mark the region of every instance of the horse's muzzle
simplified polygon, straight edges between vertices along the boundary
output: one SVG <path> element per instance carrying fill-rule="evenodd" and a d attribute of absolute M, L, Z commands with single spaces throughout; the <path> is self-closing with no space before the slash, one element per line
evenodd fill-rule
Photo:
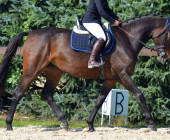
<path fill-rule="evenodd" d="M 166 57 L 164 57 L 158 56 L 157 59 L 160 63 L 164 64 L 169 61 L 170 61 L 170 58 Z"/>

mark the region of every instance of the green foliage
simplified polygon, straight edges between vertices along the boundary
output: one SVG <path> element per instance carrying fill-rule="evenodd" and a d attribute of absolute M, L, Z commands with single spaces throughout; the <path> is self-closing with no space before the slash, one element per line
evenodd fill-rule
<path fill-rule="evenodd" d="M 69 120 L 80 120 L 85 121 L 87 118 L 90 112 L 94 106 L 99 92 L 100 86 L 101 86 L 100 81 L 90 80 L 78 79 L 64 75 L 59 85 L 56 90 L 55 94 L 54 95 L 54 99 L 56 102 L 56 104 L 60 106 L 62 111 L 64 112 Z M 25 97 L 24 96 L 17 108 L 19 111 L 26 115 L 31 114 L 35 116 L 40 119 L 50 118 L 55 116 L 46 102 L 42 101 L 40 95 L 38 94 L 30 94 L 36 89 L 30 89 L 27 93 Z"/>
<path fill-rule="evenodd" d="M 14 57 L 11 64 L 10 68 L 9 72 L 10 71 L 8 75 L 8 78 L 6 87 L 9 92 L 12 92 L 12 88 L 13 90 L 19 82 L 21 78 L 22 73 L 22 69 L 23 65 L 22 56 L 17 56 L 15 57 Z"/>
<path fill-rule="evenodd" d="M 64 89 L 62 92 L 58 93 L 58 90 L 55 95 L 56 96 L 54 96 L 57 102 L 61 106 L 63 111 L 67 114 L 67 118 L 68 116 L 70 120 L 72 118 L 75 120 L 81 120 L 85 121 L 94 106 L 96 102 L 97 97 L 99 93 L 99 91 L 101 84 L 100 80 L 96 81 L 97 80 L 90 80 L 78 79 L 70 77 L 68 77 L 69 79 L 64 85 L 68 86 L 66 87 L 68 88 L 61 88 Z M 61 81 L 62 83 L 62 80 Z"/>
<path fill-rule="evenodd" d="M 36 1 L 38 0 L 6 0 L 8 1 L 3 0 L 5 1 L 0 1 L 0 44 L 3 45 L 7 45 L 9 41 L 9 39 L 20 32 L 25 31 L 32 30 L 45 27 L 52 26 L 67 28 L 72 28 L 74 24 L 75 25 L 77 18 L 80 18 L 85 12 L 85 8 L 87 4 L 87 2 L 83 2 L 82 0 L 71 0 L 67 1 L 57 0 L 48 0 L 46 1 L 42 0 Z"/>
<path fill-rule="evenodd" d="M 76 23 L 77 18 L 81 18 L 85 12 L 88 2 L 84 0 L 13 0 L 0 0 L 0 42 L 1 46 L 5 46 L 14 36 L 20 32 L 51 26 L 71 29 Z M 156 58 L 152 57 L 139 57 L 139 60 L 136 66 L 135 72 L 132 77 L 139 89 L 143 92 L 150 110 L 151 110 L 154 118 L 159 124 L 170 124 L 170 86 L 170 68 L 169 64 L 163 65 L 157 62 Z M 97 96 L 98 96 L 102 81 L 78 79 L 65 75 L 64 75 L 57 88 L 54 97 L 56 102 L 66 114 L 69 119 L 80 120 L 84 121 L 95 104 Z M 136 0 L 109 0 L 109 4 L 112 10 L 121 18 L 125 20 L 138 16 L 152 13 L 165 16 L 170 16 L 170 0 L 142 0 L 144 1 Z M 18 106 L 17 110 L 25 114 L 32 114 L 39 119 L 50 118 L 55 116 L 46 102 L 42 101 L 39 94 L 41 88 L 37 86 L 37 82 L 44 83 L 44 74 L 34 82 L 24 98 L 23 98 Z M 6 86 L 8 91 L 11 93 L 19 81 L 22 73 L 22 56 L 18 56 L 13 59 L 10 69 L 9 78 Z M 130 96 L 129 107 L 129 122 L 135 123 L 143 120 L 143 113 L 139 104 L 134 96 Z M 114 88 L 123 88 L 121 85 L 117 84 Z M 97 116 L 96 120 L 99 120 L 100 116 Z"/>
<path fill-rule="evenodd" d="M 164 66 L 158 62 L 155 57 L 139 57 L 140 61 L 137 63 L 134 75 L 132 76 L 136 84 L 139 85 L 139 89 L 143 92 L 146 99 L 147 104 L 149 108 L 152 112 L 151 113 L 153 117 L 158 123 L 163 123 L 164 121 L 167 125 L 168 124 L 170 123 L 170 118 L 169 120 L 170 112 L 170 86 L 169 87 L 170 81 L 170 66 L 167 62 Z M 129 108 L 129 119 L 134 121 L 138 121 L 142 119 L 143 119 L 142 110 L 141 110 L 138 102 L 131 95 L 130 99 Z"/>
<path fill-rule="evenodd" d="M 46 118 L 50 119 L 55 116 L 52 113 L 51 109 L 46 102 L 42 101 L 40 95 L 41 94 L 27 94 L 26 97 L 22 98 L 22 100 L 21 100 L 19 105 L 17 107 L 17 111 L 18 109 L 21 113 L 22 111 L 22 114 L 31 116 L 35 116 L 38 119 L 42 119 Z"/>
<path fill-rule="evenodd" d="M 170 11 L 169 7 L 170 3 L 168 0 L 142 0 L 144 1 L 138 0 L 110 0 L 110 4 L 115 12 L 122 18 L 126 20 L 140 15 L 144 15 L 152 13 L 155 14 L 160 15 L 169 16 Z"/>

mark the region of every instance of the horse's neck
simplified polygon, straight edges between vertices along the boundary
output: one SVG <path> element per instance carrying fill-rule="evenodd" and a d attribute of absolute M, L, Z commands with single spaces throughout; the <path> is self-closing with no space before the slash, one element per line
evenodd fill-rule
<path fill-rule="evenodd" d="M 143 47 L 144 46 L 140 41 L 144 42 L 142 43 L 147 43 L 151 37 L 152 31 L 157 27 L 155 26 L 159 26 L 154 23 L 154 19 L 151 23 L 151 19 L 147 18 L 143 19 L 140 19 L 132 21 L 131 21 L 128 23 L 123 24 L 122 28 L 127 32 L 129 39 L 132 45 L 133 51 L 135 51 L 137 55 Z"/>

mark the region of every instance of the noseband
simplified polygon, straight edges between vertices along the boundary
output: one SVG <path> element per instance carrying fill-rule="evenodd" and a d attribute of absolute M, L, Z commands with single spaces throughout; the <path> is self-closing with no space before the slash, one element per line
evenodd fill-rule
<path fill-rule="evenodd" d="M 163 50 L 166 49 L 170 49 L 170 47 L 168 47 L 167 48 L 166 43 L 168 36 L 168 32 L 170 29 L 170 19 L 167 19 L 166 22 L 165 28 L 166 26 L 165 30 L 164 30 L 155 37 L 152 39 L 154 39 L 164 34 L 165 32 L 165 36 L 162 44 L 161 46 L 163 47 L 158 47 L 154 49 L 157 49 L 158 53 L 158 55 L 162 57 L 166 55 L 165 51 Z"/>

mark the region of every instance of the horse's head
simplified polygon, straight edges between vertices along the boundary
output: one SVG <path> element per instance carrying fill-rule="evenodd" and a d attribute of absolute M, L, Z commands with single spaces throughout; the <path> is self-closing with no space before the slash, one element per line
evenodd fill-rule
<path fill-rule="evenodd" d="M 167 19 L 164 27 L 160 27 L 155 29 L 154 30 L 152 33 L 152 38 L 154 42 L 157 47 L 158 51 L 158 61 L 162 62 L 160 63 L 164 63 L 169 60 L 170 60 L 170 19 Z"/>

